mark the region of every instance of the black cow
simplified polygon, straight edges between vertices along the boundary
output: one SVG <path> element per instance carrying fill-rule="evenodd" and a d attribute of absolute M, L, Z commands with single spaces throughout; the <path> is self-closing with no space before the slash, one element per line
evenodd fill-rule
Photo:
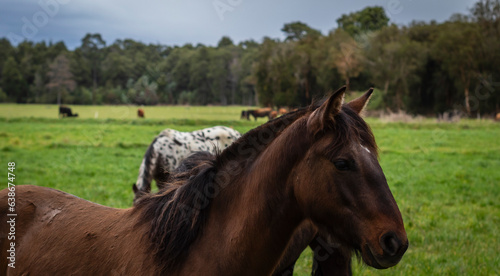
<path fill-rule="evenodd" d="M 59 106 L 59 116 L 66 117 L 78 117 L 78 114 L 76 113 L 72 113 L 71 108 L 64 106 Z"/>

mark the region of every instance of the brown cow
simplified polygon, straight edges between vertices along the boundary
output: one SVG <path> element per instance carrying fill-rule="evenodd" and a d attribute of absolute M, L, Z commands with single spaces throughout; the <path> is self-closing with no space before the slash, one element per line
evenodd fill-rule
<path fill-rule="evenodd" d="M 139 118 L 145 118 L 144 110 L 140 108 L 137 110 L 137 114 Z"/>
<path fill-rule="evenodd" d="M 262 109 L 251 110 L 247 110 L 246 113 L 246 117 L 248 121 L 251 114 L 252 115 L 256 121 L 258 117 L 267 117 L 270 119 L 271 119 L 271 115 L 272 109 L 270 108 L 260 108 Z M 243 117 L 243 113 L 242 111 L 242 115 Z"/>

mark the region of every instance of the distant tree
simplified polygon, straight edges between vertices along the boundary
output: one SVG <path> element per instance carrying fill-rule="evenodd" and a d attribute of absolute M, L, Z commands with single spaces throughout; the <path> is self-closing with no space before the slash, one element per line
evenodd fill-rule
<path fill-rule="evenodd" d="M 387 95 L 390 85 L 394 78 L 396 68 L 395 67 L 396 60 L 395 59 L 395 55 L 399 48 L 399 41 L 401 37 L 399 28 L 395 25 L 390 25 L 392 26 L 383 29 L 374 36 L 370 41 L 369 47 L 366 50 L 366 67 L 369 71 L 373 83 L 378 87 L 383 90 L 384 95 Z"/>
<path fill-rule="evenodd" d="M 418 71 L 422 69 L 426 62 L 428 53 L 421 43 L 410 40 L 408 35 L 396 26 L 394 25 L 382 30 L 370 40 L 370 45 L 366 50 L 366 66 L 370 73 L 372 82 L 378 87 L 382 88 L 387 107 L 394 107 L 399 110 L 405 109 L 405 100 L 410 93 L 410 88 L 413 83 L 419 81 Z"/>
<path fill-rule="evenodd" d="M 6 102 L 8 98 L 5 92 L 4 93 L 1 87 L 0 88 L 0 102 Z"/>
<path fill-rule="evenodd" d="M 311 73 L 316 83 L 317 87 L 314 89 L 310 89 L 311 93 L 311 99 L 317 99 L 323 97 L 325 92 L 339 87 L 345 83 L 335 66 L 333 56 L 337 51 L 334 49 L 333 32 L 330 32 L 328 36 L 324 36 L 319 39 L 313 44 L 311 54 L 311 59 L 310 63 L 312 68 Z M 305 102 L 302 104 L 309 104 L 310 102 Z"/>
<path fill-rule="evenodd" d="M 388 25 L 389 19 L 386 14 L 384 8 L 379 6 L 372 7 L 367 7 L 360 11 L 348 14 L 343 14 L 337 21 L 339 28 L 342 29 L 352 36 L 356 36 L 369 31 L 375 31 L 380 29 Z"/>
<path fill-rule="evenodd" d="M 481 80 L 477 87 L 482 87 L 483 90 L 488 90 L 488 100 L 480 100 L 481 110 L 500 112 L 500 85 L 498 81 L 500 78 L 500 55 L 499 47 L 500 43 L 500 0 L 481 0 L 476 2 L 471 11 L 473 20 L 479 25 L 480 32 L 479 33 L 480 55 L 477 57 L 480 70 L 480 74 L 477 78 Z"/>
<path fill-rule="evenodd" d="M 474 18 L 481 24 L 493 25 L 500 26 L 500 0 L 478 0 L 471 9 L 471 12 Z"/>
<path fill-rule="evenodd" d="M 2 80 L 1 84 L 2 89 L 6 94 L 9 98 L 14 99 L 19 103 L 27 102 L 26 100 L 28 89 L 27 84 L 22 75 L 18 64 L 12 56 L 7 59 L 2 70 Z"/>
<path fill-rule="evenodd" d="M 134 64 L 130 56 L 120 49 L 112 48 L 110 52 L 102 62 L 102 70 L 103 78 L 114 86 L 118 86 L 125 87 L 128 79 L 136 77 L 134 73 Z"/>
<path fill-rule="evenodd" d="M 457 80 L 456 85 L 462 88 L 464 95 L 464 104 L 466 113 L 471 116 L 470 97 L 470 91 L 474 78 L 479 75 L 478 66 L 478 51 L 480 48 L 480 40 L 478 26 L 472 23 L 464 22 L 449 22 L 444 25 L 435 42 L 433 52 L 435 58 L 440 61 L 443 70 L 453 79 Z"/>
<path fill-rule="evenodd" d="M 176 84 L 174 96 L 175 98 L 183 91 L 188 91 L 189 89 L 190 77 L 189 73 L 191 61 L 191 56 L 195 53 L 191 50 L 194 49 L 188 45 L 187 45 L 181 48 L 180 48 L 171 55 L 175 61 L 174 66 L 170 72 L 171 73 Z M 178 53 L 178 57 L 173 56 Z"/>
<path fill-rule="evenodd" d="M 45 79 L 48 78 L 46 75 L 47 70 L 43 71 L 40 68 L 35 74 L 35 79 L 33 83 L 30 87 L 30 89 L 34 95 L 34 97 L 35 97 L 33 102 L 39 103 L 44 101 L 41 101 L 41 96 L 44 94 L 45 90 Z"/>
<path fill-rule="evenodd" d="M 216 102 L 225 105 L 232 102 L 231 91 L 230 69 L 230 65 L 232 58 L 232 53 L 231 48 L 223 48 L 215 49 L 212 54 L 208 72 L 207 73 L 208 78 L 210 78 L 212 94 Z"/>
<path fill-rule="evenodd" d="M 299 21 L 295 21 L 297 22 L 292 22 L 284 25 L 284 27 L 280 30 L 285 33 L 286 37 L 285 41 L 286 40 L 300 40 L 305 38 L 309 36 L 316 37 L 321 35 L 321 32 L 308 26 L 308 25 Z"/>
<path fill-rule="evenodd" d="M 257 96 L 255 90 L 256 83 L 256 79 L 252 72 L 253 64 L 254 66 L 259 51 L 258 44 L 255 46 L 248 46 L 244 52 L 242 53 L 240 62 L 241 66 L 240 76 L 239 81 L 239 88 L 241 100 L 241 104 L 246 105 L 255 105 L 257 100 L 256 99 Z"/>
<path fill-rule="evenodd" d="M 15 49 L 11 44 L 9 40 L 5 38 L 0 38 L 0 74 L 3 70 L 3 67 L 8 58 L 8 57 L 13 56 L 14 50 Z M 2 75 L 0 75 L 0 82 L 2 79 Z"/>
<path fill-rule="evenodd" d="M 61 41 L 54 44 L 50 42 L 46 50 L 46 58 L 50 60 L 52 60 L 56 58 L 60 53 L 68 51 L 66 46 L 64 42 Z M 41 46 L 39 47 L 43 47 L 43 45 L 39 45 L 38 42 L 35 46 L 35 48 Z"/>
<path fill-rule="evenodd" d="M 240 101 L 240 96 L 236 94 L 238 94 L 239 83 L 242 76 L 243 70 L 242 66 L 241 53 L 238 49 L 234 49 L 232 53 L 231 58 L 229 61 L 228 70 L 229 68 L 228 77 L 228 81 L 230 92 L 230 99 L 229 104 L 233 105 Z"/>
<path fill-rule="evenodd" d="M 37 68 L 41 62 L 45 57 L 46 48 L 45 43 L 39 43 L 43 45 L 42 49 L 38 48 L 39 52 L 35 51 L 35 47 L 36 47 L 34 43 L 30 41 L 24 41 L 18 44 L 17 49 L 15 53 L 16 59 L 19 65 L 19 69 L 24 79 L 27 84 L 34 82 L 34 76 Z"/>
<path fill-rule="evenodd" d="M 61 97 L 62 95 L 74 90 L 76 87 L 76 83 L 73 79 L 73 76 L 70 70 L 70 63 L 68 59 L 65 54 L 61 54 L 49 65 L 49 71 L 47 74 L 50 80 L 48 84 L 46 85 L 49 90 L 56 91 L 57 95 L 57 104 L 61 106 Z"/>
<path fill-rule="evenodd" d="M 265 106 L 272 105 L 273 101 L 274 94 L 273 85 L 274 78 L 271 74 L 271 60 L 275 47 L 279 46 L 278 42 L 270 38 L 265 37 L 261 46 L 260 50 L 257 55 L 256 60 L 254 64 L 252 69 L 252 73 L 255 79 L 255 87 L 257 95 L 258 103 Z"/>
<path fill-rule="evenodd" d="M 355 77 L 359 76 L 363 68 L 363 58 L 361 50 L 356 41 L 351 37 L 344 31 L 340 29 L 338 29 L 331 34 L 333 38 L 333 46 L 331 49 L 331 60 L 334 65 L 339 73 L 345 81 L 345 84 L 347 87 L 348 92 L 350 88 L 350 80 Z"/>
<path fill-rule="evenodd" d="M 156 91 L 157 91 L 157 85 L 155 81 L 150 81 L 148 77 L 144 75 L 139 78 L 135 83 L 130 79 L 128 86 L 128 97 L 133 103 L 143 105 L 153 105 L 158 103 L 158 99 Z"/>
<path fill-rule="evenodd" d="M 223 36 L 219 41 L 217 47 L 218 48 L 232 46 L 234 46 L 233 41 L 231 40 L 232 39 L 226 36 Z"/>
<path fill-rule="evenodd" d="M 243 49 L 247 49 L 258 48 L 260 46 L 259 43 L 253 40 L 247 40 L 239 43 L 239 47 L 240 45 Z"/>
<path fill-rule="evenodd" d="M 210 64 L 211 58 L 211 50 L 207 47 L 203 46 L 198 48 L 195 53 L 192 57 L 192 61 L 189 65 L 189 73 L 190 77 L 188 87 L 191 90 L 196 94 L 199 103 L 204 105 L 209 103 L 213 100 L 212 97 L 211 81 L 209 77 Z"/>
<path fill-rule="evenodd" d="M 104 54 L 102 50 L 106 45 L 105 41 L 102 39 L 101 35 L 96 33 L 97 34 L 87 34 L 82 40 L 82 44 L 79 49 L 81 52 L 83 59 L 87 64 L 90 69 L 91 76 L 92 82 L 92 87 L 93 103 L 95 104 L 97 85 L 98 87 L 98 78 L 100 77 L 101 69 L 101 63 Z"/>

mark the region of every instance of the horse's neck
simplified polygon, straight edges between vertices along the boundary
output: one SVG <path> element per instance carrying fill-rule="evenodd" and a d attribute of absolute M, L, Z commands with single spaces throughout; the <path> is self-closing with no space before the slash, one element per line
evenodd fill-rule
<path fill-rule="evenodd" d="M 219 262 L 218 268 L 231 275 L 249 274 L 256 275 L 269 274 L 277 263 L 293 233 L 303 218 L 298 209 L 291 185 L 294 178 L 290 173 L 294 166 L 302 157 L 306 147 L 304 138 L 291 139 L 291 135 L 297 134 L 298 128 L 304 126 L 296 122 L 280 135 L 273 140 L 265 149 L 260 151 L 251 163 L 230 163 L 218 173 L 219 182 L 226 180 L 228 185 L 221 184 L 221 190 L 213 199 L 208 224 L 206 225 L 204 238 L 199 241 L 199 248 L 194 250 L 205 250 L 213 260 Z"/>

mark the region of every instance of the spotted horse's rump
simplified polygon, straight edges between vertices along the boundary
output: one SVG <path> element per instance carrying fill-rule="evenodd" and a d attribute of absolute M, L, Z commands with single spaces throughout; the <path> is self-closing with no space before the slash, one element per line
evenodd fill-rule
<path fill-rule="evenodd" d="M 216 127 L 207 128 L 190 132 L 182 132 L 172 129 L 165 129 L 155 138 L 148 148 L 140 166 L 138 179 L 133 186 L 133 190 L 135 194 L 135 200 L 145 193 L 149 193 L 151 189 L 151 183 L 153 179 L 157 182 L 157 185 L 160 189 L 167 181 L 171 172 L 179 165 L 181 161 L 192 153 L 198 151 L 207 151 L 213 153 L 217 150 L 222 150 L 241 137 L 240 133 L 230 128 L 223 126 L 214 126 Z"/>

